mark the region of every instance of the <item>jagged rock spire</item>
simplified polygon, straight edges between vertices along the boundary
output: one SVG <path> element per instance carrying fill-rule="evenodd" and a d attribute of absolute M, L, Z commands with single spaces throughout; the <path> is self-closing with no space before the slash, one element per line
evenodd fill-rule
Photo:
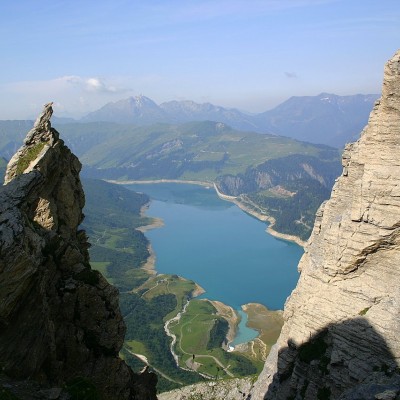
<path fill-rule="evenodd" d="M 36 120 L 34 124 L 34 127 L 44 126 L 47 127 L 50 122 L 50 119 L 53 113 L 53 109 L 52 108 L 53 102 L 49 102 L 44 105 L 44 108 L 42 112 Z"/>
<path fill-rule="evenodd" d="M 34 168 L 38 168 L 38 164 L 37 162 L 49 148 L 55 144 L 59 139 L 59 134 L 53 127 L 52 129 L 50 120 L 54 110 L 52 108 L 53 102 L 45 104 L 42 112 L 36 120 L 32 129 L 28 133 L 24 141 L 24 144 L 11 159 L 8 165 L 5 177 L 5 185 L 13 179 L 19 174 L 29 172 Z"/>
<path fill-rule="evenodd" d="M 43 110 L 36 120 L 32 129 L 27 135 L 24 141 L 24 145 L 29 145 L 39 140 L 44 141 L 54 141 L 59 139 L 59 135 L 57 131 L 51 127 L 51 123 L 50 120 L 53 113 L 53 109 L 52 108 L 53 102 L 45 103 Z"/>
<path fill-rule="evenodd" d="M 85 232 L 78 230 L 83 218 L 84 194 L 79 175 L 81 164 L 75 155 L 66 147 L 56 131 L 51 126 L 52 103 L 48 103 L 27 137 L 24 144 L 10 162 L 7 169 L 6 184 L 0 188 L 0 362 L 1 372 L 15 379 L 27 379 L 53 386 L 63 387 L 65 383 L 77 377 L 85 378 L 96 386 L 103 400 L 156 400 L 155 375 L 148 372 L 140 376 L 133 373 L 119 357 L 125 334 L 125 326 L 118 306 L 118 291 L 106 281 L 100 273 L 91 269 L 88 251 L 89 244 Z"/>

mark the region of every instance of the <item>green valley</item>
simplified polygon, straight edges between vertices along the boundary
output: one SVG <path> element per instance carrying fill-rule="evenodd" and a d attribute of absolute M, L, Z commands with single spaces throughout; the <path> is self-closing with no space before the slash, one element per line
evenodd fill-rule
<path fill-rule="evenodd" d="M 218 314 L 216 309 L 210 301 L 206 300 L 194 300 L 190 301 L 179 319 L 170 324 L 169 328 L 176 337 L 176 344 L 175 349 L 179 357 L 180 365 L 184 368 L 195 370 L 210 377 L 218 378 L 226 378 L 230 377 L 252 375 L 260 372 L 263 364 L 261 360 L 251 360 L 241 354 L 234 352 L 228 352 L 222 348 L 226 347 L 226 337 L 229 327 L 228 322 Z"/>
<path fill-rule="evenodd" d="M 222 193 L 231 196 L 246 196 L 266 213 L 277 221 L 273 229 L 286 234 L 295 235 L 305 240 L 310 234 L 316 210 L 323 200 L 327 199 L 335 179 L 341 172 L 339 150 L 331 147 L 302 142 L 286 137 L 235 130 L 224 123 L 204 121 L 179 124 L 161 123 L 145 126 L 104 122 L 72 123 L 62 125 L 63 136 L 67 144 L 84 164 L 83 174 L 87 177 L 119 181 L 171 179 L 215 182 Z M 7 158 L 15 152 L 21 130 L 25 130 L 30 121 L 0 121 L 0 156 Z"/>
<path fill-rule="evenodd" d="M 85 179 L 83 182 L 86 195 L 85 219 L 82 226 L 86 231 L 92 245 L 89 250 L 92 268 L 98 270 L 120 290 L 120 306 L 127 328 L 124 345 L 121 354 L 129 365 L 137 371 L 147 364 L 158 373 L 159 378 L 158 389 L 162 391 L 204 380 L 206 378 L 223 378 L 252 375 L 260 372 L 263 358 L 249 356 L 246 352 L 242 353 L 226 351 L 226 337 L 229 328 L 230 318 L 218 312 L 211 301 L 193 299 L 204 291 L 194 282 L 175 275 L 155 274 L 150 270 L 143 269 L 150 254 L 148 241 L 140 230 L 140 226 L 152 224 L 152 219 L 141 215 L 141 211 L 149 200 L 146 195 L 133 192 L 121 186 L 97 180 Z M 175 343 L 171 346 L 171 342 L 175 335 Z"/>
<path fill-rule="evenodd" d="M 78 152 L 85 166 L 84 174 L 91 177 L 114 180 L 144 180 L 173 179 L 215 182 L 223 194 L 238 197 L 238 201 L 242 201 L 244 197 L 251 201 L 267 215 L 275 220 L 274 230 L 285 234 L 294 235 L 304 241 L 308 238 L 313 225 L 315 213 L 322 202 L 327 199 L 335 179 L 341 172 L 339 150 L 323 145 L 316 145 L 274 135 L 237 131 L 222 123 L 207 121 L 186 123 L 181 125 L 158 124 L 149 126 L 139 127 L 106 123 L 70 124 L 63 126 L 67 140 L 74 151 Z"/>

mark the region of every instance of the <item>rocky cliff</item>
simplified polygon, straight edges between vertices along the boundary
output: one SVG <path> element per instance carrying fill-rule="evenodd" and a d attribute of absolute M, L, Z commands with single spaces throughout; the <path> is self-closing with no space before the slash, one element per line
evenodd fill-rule
<path fill-rule="evenodd" d="M 278 341 L 270 355 L 253 392 L 252 399 L 400 399 L 400 375 L 399 371 L 400 353 L 400 182 L 400 50 L 385 66 L 382 97 L 375 105 L 366 128 L 357 142 L 347 146 L 343 155 L 343 172 L 335 184 L 330 199 L 320 208 L 311 237 L 299 265 L 301 273 L 299 283 L 286 303 L 284 314 L 285 323 Z"/>
<path fill-rule="evenodd" d="M 2 382 L 5 375 L 11 380 L 29 380 L 45 387 L 69 387 L 79 380 L 89 382 L 102 399 L 155 399 L 156 378 L 152 373 L 134 374 L 119 356 L 125 333 L 125 326 L 119 310 L 117 290 L 106 281 L 100 273 L 91 269 L 87 249 L 89 245 L 84 231 L 77 229 L 83 218 L 84 195 L 79 177 L 81 164 L 59 138 L 58 132 L 51 127 L 50 120 L 52 109 L 49 102 L 25 139 L 24 144 L 8 164 L 4 185 L 0 191 L 0 362 Z M 7 385 L 12 392 L 13 385 Z"/>

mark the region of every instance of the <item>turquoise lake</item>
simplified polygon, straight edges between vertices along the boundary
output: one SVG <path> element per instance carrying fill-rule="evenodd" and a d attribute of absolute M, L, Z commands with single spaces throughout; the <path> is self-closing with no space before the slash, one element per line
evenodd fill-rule
<path fill-rule="evenodd" d="M 156 269 L 158 273 L 176 274 L 195 281 L 207 291 L 202 297 L 223 302 L 238 310 L 244 304 L 251 302 L 262 303 L 270 309 L 283 309 L 284 302 L 295 286 L 298 279 L 297 264 L 304 250 L 296 244 L 275 238 L 265 232 L 266 224 L 250 216 L 231 203 L 220 199 L 212 188 L 186 184 L 161 183 L 159 184 L 145 184 L 125 185 L 129 189 L 148 194 L 152 201 L 146 215 L 164 220 L 164 226 L 145 232 L 156 254 Z M 254 335 L 254 331 L 241 329 L 243 335 Z"/>

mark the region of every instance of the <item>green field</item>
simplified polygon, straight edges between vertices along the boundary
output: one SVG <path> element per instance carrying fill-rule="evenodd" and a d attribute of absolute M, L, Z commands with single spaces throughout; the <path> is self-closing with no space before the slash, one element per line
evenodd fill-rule
<path fill-rule="evenodd" d="M 199 300 L 193 299 L 190 302 L 181 318 L 177 323 L 170 327 L 172 332 L 176 335 L 177 339 L 175 350 L 179 356 L 180 366 L 192 369 L 212 377 L 226 378 L 236 376 L 244 376 L 259 373 L 262 367 L 260 360 L 256 360 L 246 357 L 239 353 L 233 352 L 228 352 L 221 347 L 225 340 L 226 330 L 214 331 L 213 329 L 218 322 L 222 317 L 218 316 L 214 307 L 208 300 Z M 208 345 L 213 342 L 212 346 Z"/>
<path fill-rule="evenodd" d="M 147 350 L 145 345 L 142 342 L 134 340 L 128 340 L 130 341 L 125 341 L 125 346 L 134 353 L 142 354 L 143 355 L 147 357 L 149 356 L 148 350 Z"/>
<path fill-rule="evenodd" d="M 92 268 L 98 271 L 106 278 L 109 283 L 113 284 L 112 278 L 108 275 L 107 268 L 110 264 L 110 262 L 99 262 L 91 261 L 90 264 Z"/>
<path fill-rule="evenodd" d="M 192 300 L 183 315 L 179 324 L 172 328 L 173 332 L 179 337 L 177 349 L 184 354 L 206 354 L 207 350 L 207 345 L 210 339 L 210 332 L 216 320 L 216 310 L 209 301 L 202 300 Z"/>
<path fill-rule="evenodd" d="M 84 186 L 86 193 L 86 218 L 82 227 L 86 230 L 92 245 L 90 252 L 92 268 L 98 270 L 120 290 L 120 307 L 127 329 L 124 346 L 120 354 L 134 370 L 142 369 L 145 356 L 149 365 L 159 373 L 159 390 L 163 391 L 204 380 L 204 376 L 221 379 L 255 374 L 261 370 L 263 364 L 259 359 L 223 350 L 228 324 L 222 316 L 217 315 L 216 310 L 209 301 L 192 299 L 195 294 L 201 293 L 201 288 L 194 282 L 175 275 L 153 275 L 142 268 L 149 256 L 147 239 L 136 227 L 149 224 L 149 219 L 140 216 L 140 210 L 148 200 L 146 196 L 134 193 L 120 186 L 93 180 L 84 180 Z M 179 322 L 170 326 L 171 332 L 175 333 L 177 340 L 174 351 L 178 355 L 180 367 L 177 367 L 170 350 L 171 337 L 167 336 L 164 327 L 167 322 L 181 312 L 188 300 L 191 299 Z"/>
<path fill-rule="evenodd" d="M 159 274 L 151 277 L 143 284 L 132 291 L 140 295 L 144 300 L 150 300 L 161 295 L 172 294 L 176 297 L 176 308 L 170 313 L 163 318 L 164 322 L 169 319 L 173 318 L 182 308 L 187 299 L 191 297 L 198 287 L 198 285 L 193 281 L 185 279 L 176 275 Z"/>

